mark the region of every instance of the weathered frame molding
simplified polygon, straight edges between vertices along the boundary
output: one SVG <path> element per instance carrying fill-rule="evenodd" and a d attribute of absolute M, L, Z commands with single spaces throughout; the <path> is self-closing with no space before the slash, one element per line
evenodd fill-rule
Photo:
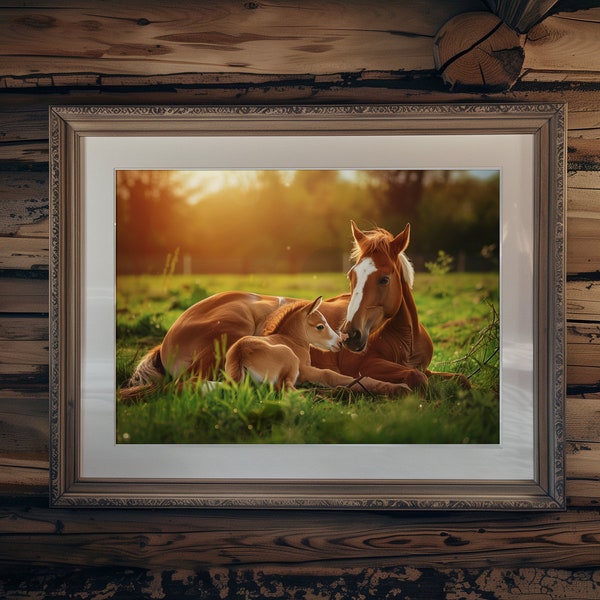
<path fill-rule="evenodd" d="M 565 508 L 564 428 L 565 264 L 565 106 L 557 104 L 472 105 L 408 105 L 192 107 L 157 106 L 147 107 L 56 107 L 50 109 L 51 296 L 50 300 L 51 406 L 50 499 L 53 506 L 134 506 L 264 508 L 397 509 L 540 510 Z M 272 134 L 302 135 L 307 134 L 428 134 L 482 134 L 521 133 L 533 136 L 536 160 L 535 220 L 535 332 L 535 481 L 413 481 L 343 480 L 331 482 L 298 480 L 200 480 L 92 481 L 80 478 L 81 363 L 81 295 L 82 259 L 74 249 L 80 248 L 84 215 L 81 209 L 81 140 L 87 135 L 251 135 Z"/>

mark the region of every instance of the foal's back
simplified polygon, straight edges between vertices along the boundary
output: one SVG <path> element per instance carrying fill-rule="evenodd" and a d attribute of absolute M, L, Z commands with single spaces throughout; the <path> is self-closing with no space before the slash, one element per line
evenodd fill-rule
<path fill-rule="evenodd" d="M 331 328 L 325 318 L 318 310 L 323 298 L 321 296 L 311 303 L 301 301 L 296 304 L 286 306 L 273 313 L 267 320 L 262 336 L 251 335 L 242 337 L 231 346 L 226 355 L 225 372 L 236 381 L 241 381 L 247 372 L 256 382 L 269 382 L 277 388 L 294 388 L 303 365 L 310 365 L 310 345 L 326 350 L 339 350 L 340 338 Z"/>

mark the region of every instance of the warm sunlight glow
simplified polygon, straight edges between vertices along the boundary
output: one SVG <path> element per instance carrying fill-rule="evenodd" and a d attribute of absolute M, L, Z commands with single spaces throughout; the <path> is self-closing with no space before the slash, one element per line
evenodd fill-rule
<path fill-rule="evenodd" d="M 187 200 L 190 204 L 194 204 L 200 201 L 204 198 L 213 194 L 218 193 L 227 188 L 246 188 L 255 183 L 257 175 L 257 171 L 231 171 L 223 170 L 221 171 L 178 171 L 174 176 L 175 180 L 183 185 L 188 194 Z"/>
<path fill-rule="evenodd" d="M 499 175 L 497 171 L 359 170 L 302 169 L 298 170 L 119 170 L 116 177 L 118 273 L 164 272 L 166 263 L 178 256 L 175 268 L 190 272 L 315 272 L 345 269 L 351 241 L 350 219 L 368 228 L 376 225 L 400 232 L 409 221 L 415 234 L 411 242 L 411 256 L 423 268 L 424 263 L 435 259 L 440 250 L 461 260 L 459 268 L 470 269 L 481 263 L 481 248 L 498 248 Z"/>
<path fill-rule="evenodd" d="M 232 170 L 224 170 L 212 171 L 178 171 L 173 173 L 173 178 L 176 183 L 182 185 L 187 195 L 187 201 L 191 204 L 195 204 L 207 197 L 221 192 L 226 189 L 235 189 L 246 190 L 257 185 L 259 171 Z M 275 172 L 284 186 L 288 187 L 292 184 L 297 172 L 296 170 L 279 170 Z M 357 182 L 360 178 L 360 171 L 350 170 L 338 171 L 338 177 L 342 180 Z"/>

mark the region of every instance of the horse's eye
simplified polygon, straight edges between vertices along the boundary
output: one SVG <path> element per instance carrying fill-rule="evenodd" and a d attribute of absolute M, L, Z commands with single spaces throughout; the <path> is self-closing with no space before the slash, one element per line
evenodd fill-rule
<path fill-rule="evenodd" d="M 379 283 L 381 285 L 388 285 L 390 282 L 390 277 L 388 276 L 384 276 L 380 278 Z"/>
<path fill-rule="evenodd" d="M 324 325 L 322 324 L 320 324 L 316 326 L 316 329 L 319 330 L 319 331 L 324 329 Z"/>

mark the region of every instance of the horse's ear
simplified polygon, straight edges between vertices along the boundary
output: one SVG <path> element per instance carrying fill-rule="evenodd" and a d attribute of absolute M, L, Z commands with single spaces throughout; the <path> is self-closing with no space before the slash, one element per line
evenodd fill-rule
<path fill-rule="evenodd" d="M 364 233 L 359 229 L 353 220 L 351 220 L 351 225 L 353 237 L 356 243 L 360 248 L 362 243 L 364 241 L 366 237 Z"/>
<path fill-rule="evenodd" d="M 323 298 L 324 297 L 320 296 L 309 306 L 307 313 L 307 315 L 310 315 L 316 311 L 317 311 L 322 302 Z"/>
<path fill-rule="evenodd" d="M 404 230 L 393 239 L 390 245 L 392 251 L 394 255 L 398 255 L 402 252 L 405 251 L 409 244 L 410 240 L 410 224 L 407 224 Z"/>

